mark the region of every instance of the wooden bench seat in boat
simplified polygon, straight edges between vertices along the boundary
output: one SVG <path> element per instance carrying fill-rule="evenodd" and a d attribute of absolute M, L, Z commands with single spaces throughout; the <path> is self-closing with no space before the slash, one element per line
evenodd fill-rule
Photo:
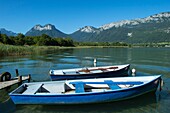
<path fill-rule="evenodd" d="M 44 84 L 42 87 L 46 89 L 48 91 L 50 92 L 48 93 L 61 93 L 65 92 L 65 83 L 61 83 L 59 84 L 54 84 L 56 85 L 48 84 Z"/>
<path fill-rule="evenodd" d="M 26 90 L 21 94 L 35 94 L 38 90 L 43 84 L 37 84 L 35 85 L 31 85 L 27 86 Z"/>
<path fill-rule="evenodd" d="M 61 93 L 65 92 L 65 83 L 63 82 L 64 83 L 54 84 L 56 85 L 52 84 L 42 84 L 30 85 L 26 87 L 26 90 L 21 94 L 33 94 L 48 93 Z"/>
<path fill-rule="evenodd" d="M 72 75 L 81 74 L 77 71 L 63 71 L 63 74 L 66 75 Z"/>
<path fill-rule="evenodd" d="M 106 80 L 103 82 L 84 82 L 80 81 L 72 82 L 69 83 L 75 85 L 75 92 L 77 93 L 81 93 L 85 92 L 84 87 L 85 84 L 107 84 L 108 85 L 110 89 L 115 90 L 116 89 L 120 89 L 119 85 L 118 87 L 119 84 L 124 85 L 139 85 L 143 83 L 144 82 L 137 81 L 123 82 L 114 82 L 111 80 Z"/>
<path fill-rule="evenodd" d="M 104 71 L 100 70 L 93 70 L 90 72 L 95 73 L 102 73 Z"/>

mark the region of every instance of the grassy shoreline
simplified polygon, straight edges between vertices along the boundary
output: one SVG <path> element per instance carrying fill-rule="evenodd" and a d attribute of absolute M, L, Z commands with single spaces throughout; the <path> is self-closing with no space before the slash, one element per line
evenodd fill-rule
<path fill-rule="evenodd" d="M 0 54 L 1 56 L 16 55 L 16 56 L 19 55 L 26 55 L 38 53 L 48 51 L 56 51 L 60 49 L 73 49 L 77 48 L 75 49 L 82 48 L 113 48 L 111 47 L 118 48 L 124 48 L 139 47 L 148 47 L 146 46 L 137 45 L 129 46 L 84 46 L 68 47 L 52 46 L 20 46 L 10 45 L 0 44 Z"/>
<path fill-rule="evenodd" d="M 0 54 L 1 56 L 16 55 L 16 56 L 19 55 L 26 55 L 38 53 L 46 51 L 55 51 L 61 49 L 73 49 L 77 48 L 75 49 L 82 48 L 103 48 L 118 47 L 128 47 L 126 46 L 84 46 L 68 47 L 52 46 L 20 46 L 10 45 L 0 44 Z"/>
<path fill-rule="evenodd" d="M 0 54 L 1 56 L 14 55 L 24 55 L 33 54 L 39 52 L 51 50 L 56 50 L 60 48 L 56 46 L 53 47 L 51 46 L 21 46 L 7 45 L 0 45 Z"/>

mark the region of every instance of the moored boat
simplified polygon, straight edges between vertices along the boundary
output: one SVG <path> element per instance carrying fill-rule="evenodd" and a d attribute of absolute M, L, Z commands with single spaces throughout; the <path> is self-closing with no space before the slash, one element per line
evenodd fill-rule
<path fill-rule="evenodd" d="M 72 80 L 56 81 L 44 82 L 26 83 L 22 84 L 22 85 L 13 91 L 9 94 L 11 98 L 15 104 L 59 104 L 63 105 L 72 104 L 85 104 L 100 103 L 117 101 L 124 100 L 136 97 L 150 92 L 154 92 L 156 91 L 161 80 L 161 75 L 154 75 L 156 76 L 152 76 L 130 77 L 122 77 L 106 78 L 86 79 Z"/>
<path fill-rule="evenodd" d="M 123 65 L 107 66 L 96 67 L 80 68 L 69 69 L 57 70 L 51 70 L 50 69 L 49 74 L 52 80 L 63 80 L 80 79 L 95 78 L 99 78 L 116 77 L 121 77 L 128 76 L 128 72 L 130 67 L 130 64 L 127 64 Z"/>

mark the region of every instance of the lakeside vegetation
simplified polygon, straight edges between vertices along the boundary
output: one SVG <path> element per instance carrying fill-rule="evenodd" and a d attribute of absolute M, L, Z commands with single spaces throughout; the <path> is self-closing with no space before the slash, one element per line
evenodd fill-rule
<path fill-rule="evenodd" d="M 14 55 L 22 55 L 35 54 L 50 50 L 52 51 L 52 50 L 54 51 L 59 49 L 59 47 L 57 46 L 20 46 L 10 45 L 0 44 L 0 54 L 1 56 Z"/>
<path fill-rule="evenodd" d="M 23 34 L 19 34 L 16 36 L 8 36 L 4 34 L 0 34 L 0 54 L 1 56 L 12 55 L 22 55 L 33 54 L 38 52 L 49 51 L 55 51 L 59 49 L 70 48 L 81 48 L 104 47 L 170 47 L 170 42 L 152 43 L 145 43 L 133 44 L 129 44 L 122 42 L 76 42 L 74 41 L 70 38 L 52 38 L 49 36 L 45 34 L 44 34 L 40 36 L 24 36 Z"/>
<path fill-rule="evenodd" d="M 25 45 L 29 45 L 30 47 L 30 45 L 43 46 L 74 46 L 73 44 L 73 40 L 70 38 L 52 38 L 49 36 L 45 34 L 43 34 L 40 36 L 26 36 L 20 33 L 16 36 L 8 36 L 4 34 L 0 34 L 0 42 L 4 44 L 13 45 L 21 46 Z"/>

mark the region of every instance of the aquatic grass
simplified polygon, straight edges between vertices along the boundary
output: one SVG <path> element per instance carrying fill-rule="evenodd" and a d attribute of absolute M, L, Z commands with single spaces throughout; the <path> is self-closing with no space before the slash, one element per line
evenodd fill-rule
<path fill-rule="evenodd" d="M 8 45 L 0 44 L 0 54 L 1 56 L 12 55 L 22 55 L 33 54 L 39 52 L 37 53 L 41 52 L 46 51 L 58 50 L 60 48 L 56 46 L 20 46 Z"/>
<path fill-rule="evenodd" d="M 69 47 L 61 46 L 63 47 L 59 46 L 38 46 L 34 45 L 36 46 L 31 46 L 25 45 L 23 46 L 9 45 L 4 44 L 0 43 L 0 55 L 2 56 L 15 55 L 13 56 L 21 55 L 36 54 L 38 54 L 44 52 L 52 51 L 56 51 L 60 49 L 71 49 L 75 48 L 73 49 L 77 48 L 75 49 L 84 48 L 121 48 L 136 47 L 146 47 L 141 44 L 138 45 L 138 44 L 130 46 L 79 46 Z M 164 42 L 155 44 L 157 46 L 152 46 L 155 47 L 160 46 L 160 47 L 164 46 L 163 47 L 166 45 L 170 45 L 170 42 L 162 43 Z"/>
<path fill-rule="evenodd" d="M 13 56 L 17 55 L 15 56 L 19 55 L 23 55 L 34 54 L 38 54 L 42 52 L 52 51 L 56 51 L 60 49 L 66 49 L 81 48 L 93 48 L 95 47 L 96 49 L 96 46 L 83 46 L 72 47 L 68 47 L 52 46 L 27 46 L 29 45 L 22 46 L 10 45 L 0 44 L 0 55 L 2 56 L 15 55 Z M 103 48 L 103 46 L 97 46 L 99 48 Z"/>

